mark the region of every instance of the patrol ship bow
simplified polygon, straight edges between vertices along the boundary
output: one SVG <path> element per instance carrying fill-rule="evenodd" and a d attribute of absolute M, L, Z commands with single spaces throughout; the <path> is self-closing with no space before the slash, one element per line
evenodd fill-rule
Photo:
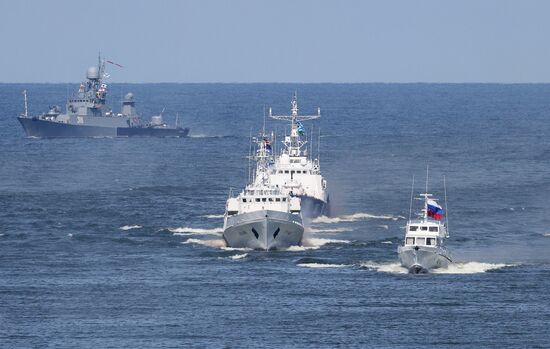
<path fill-rule="evenodd" d="M 223 237 L 229 247 L 238 248 L 247 248 L 263 250 L 278 250 L 301 244 L 304 231 L 301 214 L 300 199 L 292 196 L 271 183 L 268 171 L 272 160 L 270 142 L 268 138 L 262 137 L 257 140 L 258 148 L 254 157 L 257 163 L 255 174 L 251 183 L 237 196 L 233 197 L 231 192 L 226 204 L 226 208 L 224 218 Z"/>

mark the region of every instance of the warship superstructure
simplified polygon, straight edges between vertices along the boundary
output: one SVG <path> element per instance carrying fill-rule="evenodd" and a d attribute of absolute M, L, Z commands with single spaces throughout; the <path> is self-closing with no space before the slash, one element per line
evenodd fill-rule
<path fill-rule="evenodd" d="M 269 116 L 274 119 L 279 120 L 290 121 L 290 135 L 285 135 L 282 142 L 283 148 L 281 152 L 276 158 L 273 165 L 270 169 L 270 180 L 272 184 L 277 185 L 292 196 L 300 198 L 303 215 L 306 217 L 312 218 L 324 215 L 328 216 L 330 213 L 330 206 L 329 195 L 327 189 L 327 182 L 321 174 L 319 158 L 313 159 L 311 158 L 307 148 L 308 141 L 302 139 L 305 135 L 305 130 L 302 121 L 318 119 L 320 116 L 320 107 L 317 111 L 317 115 L 298 115 L 298 110 L 297 93 L 294 93 L 291 103 L 291 115 L 273 115 L 270 107 L 269 112 Z"/>
<path fill-rule="evenodd" d="M 409 270 L 412 274 L 426 273 L 433 269 L 447 267 L 452 262 L 448 251 L 444 245 L 444 239 L 449 237 L 447 225 L 443 220 L 446 213 L 428 191 L 426 186 L 426 193 L 420 194 L 420 198 L 424 201 L 422 210 L 420 215 L 421 219 L 413 220 L 409 219 L 405 227 L 406 233 L 403 245 L 398 246 L 398 253 L 401 265 Z M 412 199 L 411 201 L 411 211 L 412 209 Z"/>
<path fill-rule="evenodd" d="M 85 81 L 81 83 L 77 92 L 67 100 L 65 112 L 59 106 L 52 106 L 47 113 L 36 116 L 28 116 L 27 95 L 25 90 L 25 113 L 19 116 L 18 119 L 28 137 L 47 138 L 76 137 L 126 137 L 139 136 L 162 137 L 186 137 L 190 129 L 169 126 L 162 121 L 162 115 L 153 117 L 150 123 L 144 123 L 136 111 L 134 97 L 132 93 L 125 94 L 121 112 L 116 114 L 105 105 L 108 92 L 106 80 L 109 76 L 105 70 L 106 62 L 116 64 L 99 57 L 98 65 L 88 68 Z"/>
<path fill-rule="evenodd" d="M 271 142 L 267 137 L 263 136 L 257 139 L 258 148 L 253 158 L 256 162 L 256 169 L 252 180 L 238 196 L 233 197 L 231 192 L 227 202 L 224 216 L 223 237 L 228 247 L 241 248 L 248 248 L 266 250 L 284 249 L 294 245 L 301 245 L 304 231 L 301 214 L 300 199 L 292 196 L 287 192 L 270 182 L 269 168 L 272 161 L 271 148 Z"/>

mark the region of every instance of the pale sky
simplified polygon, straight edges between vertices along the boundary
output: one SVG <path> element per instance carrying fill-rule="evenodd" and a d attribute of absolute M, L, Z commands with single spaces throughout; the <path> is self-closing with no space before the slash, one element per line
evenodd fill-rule
<path fill-rule="evenodd" d="M 333 0 L 200 0 L 178 1 L 103 0 L 81 1 L 0 0 L 0 82 L 77 82 L 83 79 L 87 66 L 96 63 L 99 50 L 107 58 L 123 65 L 123 69 L 109 68 L 111 82 L 545 82 L 550 82 L 550 1 L 516 0 L 388 0 L 372 1 Z"/>

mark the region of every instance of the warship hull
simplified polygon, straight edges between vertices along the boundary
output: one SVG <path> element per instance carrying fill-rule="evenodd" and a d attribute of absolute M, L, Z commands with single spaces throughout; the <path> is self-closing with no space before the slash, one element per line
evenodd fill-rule
<path fill-rule="evenodd" d="M 449 257 L 443 249 L 430 247 L 416 246 L 400 246 L 398 249 L 398 253 L 401 265 L 408 269 L 409 273 L 416 274 L 427 273 L 431 270 L 438 268 L 444 268 L 448 266 L 451 261 Z"/>
<path fill-rule="evenodd" d="M 259 250 L 276 250 L 285 249 L 291 246 L 300 245 L 302 241 L 304 230 L 300 216 L 295 214 L 277 211 L 267 210 L 260 210 L 227 217 L 224 226 L 223 238 L 229 247 L 238 248 L 249 248 Z"/>
<path fill-rule="evenodd" d="M 189 128 L 165 128 L 143 127 L 128 127 L 126 128 L 117 128 L 117 136 L 120 137 L 186 137 L 189 132 Z"/>
<path fill-rule="evenodd" d="M 88 124 L 81 124 L 59 122 L 41 119 L 39 118 L 17 117 L 28 137 L 45 138 L 90 138 L 113 137 L 186 137 L 189 132 L 189 128 L 165 128 L 143 127 L 125 127 L 127 119 L 108 117 L 102 117 L 86 118 L 85 120 Z M 89 124 L 95 120 L 95 124 Z"/>
<path fill-rule="evenodd" d="M 307 218 L 316 218 L 320 216 L 330 216 L 330 201 L 327 200 L 327 202 L 321 200 L 310 196 L 298 196 L 301 200 L 301 205 L 302 215 Z"/>
<path fill-rule="evenodd" d="M 117 127 L 108 127 L 89 125 L 78 125 L 52 121 L 49 121 L 35 118 L 17 117 L 28 137 L 47 138 L 63 138 L 96 137 L 117 137 Z"/>

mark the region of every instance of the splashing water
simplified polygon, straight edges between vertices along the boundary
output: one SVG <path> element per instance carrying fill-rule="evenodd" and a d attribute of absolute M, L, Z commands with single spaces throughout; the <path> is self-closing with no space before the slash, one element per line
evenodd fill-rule
<path fill-rule="evenodd" d="M 381 263 L 370 261 L 366 261 L 368 262 L 361 262 L 360 265 L 362 267 L 380 272 L 389 273 L 401 274 L 405 274 L 409 272 L 408 271 L 407 269 L 401 266 L 400 262 L 395 262 Z"/>
<path fill-rule="evenodd" d="M 247 257 L 248 255 L 248 253 L 243 253 L 245 254 L 238 254 L 230 256 L 229 257 L 230 259 L 235 260 L 239 260 Z"/>
<path fill-rule="evenodd" d="M 472 262 L 458 262 L 456 263 L 450 263 L 447 268 L 442 268 L 434 269 L 431 273 L 440 274 L 470 274 L 483 273 L 489 271 L 516 266 L 513 264 L 504 264 L 500 263 L 492 264 L 494 263 Z"/>
<path fill-rule="evenodd" d="M 348 232 L 353 230 L 350 228 L 330 228 L 322 229 L 324 228 L 319 229 L 313 228 L 307 228 L 307 233 L 333 233 Z"/>
<path fill-rule="evenodd" d="M 219 219 L 224 218 L 224 214 L 207 214 L 209 215 L 204 215 L 200 217 L 211 219 Z"/>
<path fill-rule="evenodd" d="M 374 219 L 379 219 L 394 220 L 402 219 L 402 216 L 384 215 L 375 215 L 367 213 L 354 213 L 354 214 L 338 216 L 336 217 L 331 217 L 321 216 L 316 218 L 312 220 L 312 223 L 332 224 L 336 223 L 345 222 L 351 222 L 363 220 Z"/>
<path fill-rule="evenodd" d="M 348 240 L 336 239 L 316 238 L 310 237 L 306 237 L 308 238 L 304 238 L 303 244 L 305 248 L 310 247 L 316 249 L 321 247 L 327 244 L 349 244 L 351 241 Z"/>
<path fill-rule="evenodd" d="M 190 235 L 221 235 L 222 232 L 223 234 L 223 228 L 215 228 L 209 229 L 197 228 L 185 227 L 182 227 L 178 228 L 174 228 L 168 229 L 168 230 L 176 235 L 181 235 L 185 236 Z"/>
<path fill-rule="evenodd" d="M 311 268 L 340 268 L 349 267 L 349 265 L 341 264 L 332 264 L 314 263 L 301 263 L 296 265 L 300 267 Z"/>
<path fill-rule="evenodd" d="M 204 240 L 191 238 L 181 243 L 186 244 L 195 244 L 209 247 L 218 248 L 222 249 L 220 248 L 226 247 L 225 241 L 222 239 Z"/>
<path fill-rule="evenodd" d="M 139 229 L 143 227 L 140 225 L 125 225 L 121 227 L 118 229 L 125 231 L 135 229 Z"/>
<path fill-rule="evenodd" d="M 456 263 L 452 263 L 446 268 L 437 268 L 430 271 L 430 273 L 437 274 L 473 274 L 482 273 L 507 267 L 516 266 L 512 264 L 499 264 L 476 262 L 458 262 Z M 360 266 L 380 272 L 388 273 L 403 274 L 409 273 L 407 269 L 401 266 L 402 265 L 398 262 L 381 263 L 370 261 L 360 263 Z"/>

